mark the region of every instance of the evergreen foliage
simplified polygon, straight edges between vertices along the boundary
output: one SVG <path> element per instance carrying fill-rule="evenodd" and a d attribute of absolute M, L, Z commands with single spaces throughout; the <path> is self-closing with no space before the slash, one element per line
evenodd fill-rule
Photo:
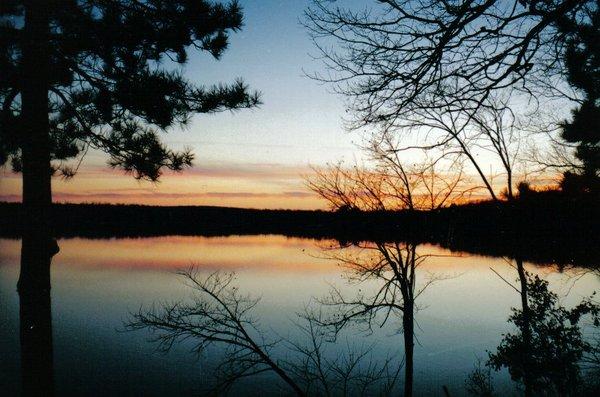
<path fill-rule="evenodd" d="M 238 31 L 243 25 L 242 10 L 235 0 L 227 5 L 203 0 L 57 0 L 46 2 L 49 43 L 37 43 L 49 48 L 48 83 L 50 152 L 53 171 L 71 177 L 77 169 L 69 166 L 67 160 L 82 156 L 90 148 L 101 150 L 110 156 L 109 165 L 132 173 L 135 177 L 156 181 L 164 169 L 180 170 L 191 164 L 194 155 L 188 150 L 173 151 L 160 142 L 159 134 L 180 123 L 186 123 L 194 113 L 208 113 L 254 107 L 259 103 L 258 94 L 250 91 L 240 79 L 232 83 L 207 86 L 198 85 L 184 78 L 178 67 L 186 63 L 191 50 L 205 51 L 218 60 L 227 48 L 229 34 Z M 14 171 L 22 170 L 22 147 L 24 143 L 21 91 L 29 82 L 22 78 L 24 34 L 27 9 L 31 2 L 20 0 L 2 0 L 0 11 L 0 165 L 11 163 Z"/>
<path fill-rule="evenodd" d="M 572 120 L 564 122 L 562 126 L 562 137 L 566 142 L 577 144 L 576 155 L 582 164 L 581 173 L 565 172 L 562 189 L 574 191 L 600 191 L 600 2 L 596 1 L 589 11 L 589 17 L 584 21 L 577 22 L 565 17 L 559 25 L 559 30 L 567 36 L 565 58 L 566 73 L 569 83 L 583 94 L 583 99 L 579 107 L 572 111 Z"/>

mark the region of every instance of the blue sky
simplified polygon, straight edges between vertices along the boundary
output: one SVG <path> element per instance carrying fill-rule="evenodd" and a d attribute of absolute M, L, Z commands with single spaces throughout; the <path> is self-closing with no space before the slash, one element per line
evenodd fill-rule
<path fill-rule="evenodd" d="M 330 92 L 332 87 L 324 86 L 306 76 L 305 72 L 320 70 L 323 65 L 309 55 L 315 51 L 305 29 L 298 21 L 309 2 L 288 0 L 241 1 L 244 10 L 245 25 L 242 31 L 231 36 L 230 47 L 221 60 L 215 61 L 205 53 L 194 53 L 184 73 L 190 80 L 209 84 L 220 81 L 225 83 L 241 76 L 252 88 L 261 92 L 263 103 L 258 109 L 207 116 L 198 115 L 185 131 L 172 133 L 165 137 L 165 141 L 177 147 L 188 145 L 194 148 L 198 162 L 277 163 L 292 165 L 319 164 L 354 155 L 356 151 L 352 143 L 352 135 L 343 131 L 341 120 L 344 114 L 343 99 Z"/>

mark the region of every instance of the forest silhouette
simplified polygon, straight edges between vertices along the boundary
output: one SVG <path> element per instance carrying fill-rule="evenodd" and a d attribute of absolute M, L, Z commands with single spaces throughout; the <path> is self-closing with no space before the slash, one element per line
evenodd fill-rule
<path fill-rule="evenodd" d="M 600 256 L 597 220 L 600 214 L 600 202 L 593 196 L 585 195 L 575 196 L 557 191 L 531 192 L 527 197 L 507 202 L 483 202 L 452 206 L 430 211 L 405 210 L 393 211 L 349 211 L 265 210 L 218 207 L 186 206 L 156 206 L 89 204 L 54 204 L 51 211 L 56 237 L 80 237 L 97 238 L 184 235 L 214 236 L 276 234 L 317 239 L 336 239 L 342 242 L 375 241 L 407 241 L 436 244 L 452 250 L 495 256 L 520 254 L 524 260 L 541 264 L 576 265 L 598 267 Z M 0 218 L 3 223 L 0 235 L 15 238 L 22 236 L 23 207 L 17 203 L 0 203 Z"/>

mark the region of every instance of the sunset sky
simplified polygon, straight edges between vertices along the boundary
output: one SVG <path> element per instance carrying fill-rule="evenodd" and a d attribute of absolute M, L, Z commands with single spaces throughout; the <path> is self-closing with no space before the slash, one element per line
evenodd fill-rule
<path fill-rule="evenodd" d="M 245 16 L 245 25 L 242 31 L 231 36 L 229 49 L 218 62 L 205 53 L 193 52 L 183 72 L 191 81 L 202 84 L 229 82 L 240 76 L 253 88 L 261 92 L 263 104 L 257 109 L 211 115 L 197 115 L 186 127 L 176 127 L 162 138 L 173 149 L 191 147 L 196 156 L 194 167 L 179 174 L 165 173 L 158 184 L 140 181 L 106 166 L 107 156 L 97 152 L 88 153 L 76 177 L 68 182 L 55 177 L 53 183 L 54 201 L 128 203 L 160 205 L 211 205 L 262 208 L 289 208 L 302 209 L 323 208 L 326 204 L 306 189 L 303 177 L 311 172 L 310 167 L 343 160 L 351 162 L 362 157 L 355 145 L 361 137 L 343 130 L 344 106 L 343 98 L 331 92 L 331 88 L 308 78 L 305 73 L 324 71 L 322 63 L 310 57 L 316 53 L 305 29 L 299 22 L 309 1 L 275 0 L 250 1 L 241 0 Z M 20 201 L 21 177 L 4 168 L 0 173 L 0 201 Z"/>
<path fill-rule="evenodd" d="M 261 91 L 263 104 L 258 109 L 214 115 L 199 115 L 184 129 L 177 127 L 162 139 L 172 148 L 191 147 L 196 155 L 195 167 L 179 175 L 165 174 L 158 184 L 137 181 L 105 166 L 107 157 L 99 153 L 89 153 L 75 178 L 67 183 L 58 179 L 53 180 L 54 201 L 105 202 L 186 205 L 214 205 L 267 208 L 316 208 L 324 205 L 304 188 L 301 175 L 309 172 L 308 165 L 319 165 L 342 158 L 351 159 L 359 155 L 352 143 L 353 137 L 342 129 L 343 99 L 330 93 L 330 89 L 306 77 L 303 71 L 314 71 L 323 66 L 309 56 L 314 50 L 305 29 L 298 22 L 308 1 L 282 1 L 270 0 L 254 1 L 242 0 L 246 23 L 242 31 L 231 36 L 230 47 L 219 62 L 204 53 L 192 53 L 184 72 L 190 80 L 200 83 L 232 82 L 236 77 L 242 77 L 252 88 Z M 20 201 L 20 175 L 14 175 L 5 169 L 0 171 L 0 200 Z"/>

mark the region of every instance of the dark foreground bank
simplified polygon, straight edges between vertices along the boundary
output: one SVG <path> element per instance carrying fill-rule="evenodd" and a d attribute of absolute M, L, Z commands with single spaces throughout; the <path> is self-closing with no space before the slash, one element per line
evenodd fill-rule
<path fill-rule="evenodd" d="M 568 197 L 558 192 L 531 193 L 533 194 L 510 202 L 483 202 L 450 207 L 433 211 L 370 212 L 350 211 L 336 212 L 289 210 L 261 210 L 215 207 L 190 206 L 160 207 L 132 205 L 80 204 L 55 204 L 51 210 L 56 237 L 87 237 L 91 238 L 136 237 L 167 235 L 196 235 L 209 236 L 273 234 L 320 239 L 336 239 L 342 243 L 357 241 L 384 241 L 407 240 L 437 244 L 449 249 L 488 255 L 517 257 L 539 263 L 575 264 L 596 267 L 600 264 L 599 233 L 600 206 L 597 198 L 589 196 Z M 20 203 L 0 203 L 0 236 L 16 238 L 20 236 L 22 213 Z"/>

